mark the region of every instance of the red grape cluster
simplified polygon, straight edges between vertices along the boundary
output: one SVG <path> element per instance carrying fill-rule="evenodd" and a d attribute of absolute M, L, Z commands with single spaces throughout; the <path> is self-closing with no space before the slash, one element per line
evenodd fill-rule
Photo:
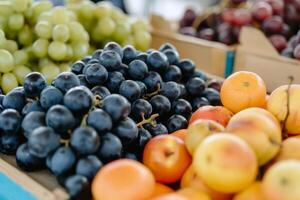
<path fill-rule="evenodd" d="M 180 27 L 179 32 L 183 34 L 190 35 L 203 39 L 213 41 L 217 41 L 229 45 L 237 43 L 241 27 L 244 26 L 250 26 L 259 27 L 265 34 L 273 45 L 280 53 L 282 52 L 286 55 L 292 55 L 288 57 L 292 57 L 299 58 L 294 54 L 298 54 L 300 47 L 296 48 L 296 47 L 285 49 L 290 46 L 287 41 L 294 34 L 296 34 L 300 26 L 300 16 L 298 13 L 300 10 L 300 0 L 258 0 L 251 3 L 251 6 L 242 6 L 240 5 L 246 1 L 239 1 L 231 0 L 229 5 L 231 5 L 217 13 L 213 13 L 201 21 L 201 17 L 198 17 L 192 9 L 188 9 L 180 22 Z M 299 34 L 291 38 L 299 38 Z M 296 42 L 288 42 L 292 44 Z"/>

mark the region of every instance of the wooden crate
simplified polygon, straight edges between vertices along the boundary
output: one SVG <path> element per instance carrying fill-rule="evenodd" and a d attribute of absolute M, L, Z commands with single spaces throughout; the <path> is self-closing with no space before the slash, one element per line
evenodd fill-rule
<path fill-rule="evenodd" d="M 19 200 L 63 200 L 68 199 L 68 195 L 64 189 L 58 184 L 54 176 L 45 170 L 37 172 L 26 172 L 22 171 L 17 167 L 16 162 L 14 156 L 9 156 L 1 154 L 0 157 L 0 181 L 1 179 L 0 188 L 0 199 Z"/>

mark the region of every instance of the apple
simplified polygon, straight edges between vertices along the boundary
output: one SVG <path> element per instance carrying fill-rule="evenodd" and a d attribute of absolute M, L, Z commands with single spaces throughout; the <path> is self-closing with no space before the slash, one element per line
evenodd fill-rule
<path fill-rule="evenodd" d="M 300 138 L 299 136 L 296 136 L 285 139 L 282 143 L 282 145 L 280 150 L 278 154 L 275 158 L 274 161 L 277 162 L 283 160 L 293 159 L 298 160 L 300 161 Z"/>
<path fill-rule="evenodd" d="M 262 188 L 262 183 L 258 181 L 256 182 L 255 182 L 247 188 L 244 190 L 238 193 L 234 196 L 233 200 L 266 200 Z"/>
<path fill-rule="evenodd" d="M 248 108 L 234 115 L 230 120 L 227 127 L 226 126 L 226 131 L 239 137 L 246 141 L 253 149 L 255 152 L 260 166 L 265 164 L 273 158 L 274 158 L 279 151 L 282 140 L 281 132 L 281 128 L 279 123 L 273 115 L 269 112 L 261 108 Z"/>
<path fill-rule="evenodd" d="M 268 169 L 263 178 L 262 185 L 263 190 L 267 200 L 300 200 L 300 161 L 296 160 L 286 160 L 276 163 Z"/>
<path fill-rule="evenodd" d="M 290 87 L 287 85 L 281 86 L 274 90 L 271 94 L 268 100 L 267 105 L 267 110 L 271 112 L 280 122 L 284 124 L 284 131 L 288 134 L 300 134 L 300 100 L 299 102 L 300 96 L 300 84 L 294 84 L 290 85 Z"/>
<path fill-rule="evenodd" d="M 224 132 L 225 128 L 220 124 L 212 120 L 205 120 L 199 119 L 188 126 L 187 133 L 187 134 L 185 138 L 185 143 L 188 150 L 191 155 L 193 155 L 194 151 L 197 147 L 203 140 L 206 137 L 216 132 Z"/>
<path fill-rule="evenodd" d="M 234 135 L 226 133 L 221 133 L 207 136 L 198 147 L 194 154 L 193 166 L 196 172 L 205 184 L 212 189 L 222 193 L 236 193 L 246 188 L 254 182 L 258 171 L 257 159 L 254 152 L 246 142 L 240 138 Z"/>

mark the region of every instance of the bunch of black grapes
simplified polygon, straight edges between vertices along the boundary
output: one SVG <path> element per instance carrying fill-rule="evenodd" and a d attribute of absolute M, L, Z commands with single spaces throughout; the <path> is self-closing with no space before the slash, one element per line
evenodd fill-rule
<path fill-rule="evenodd" d="M 202 72 L 195 69 L 195 65 L 191 60 L 185 59 L 180 60 L 179 55 L 175 48 L 169 44 L 162 45 L 159 51 L 150 50 L 146 53 L 139 52 L 131 46 L 121 47 L 115 43 L 108 43 L 104 49 L 96 50 L 94 54 L 72 64 L 72 72 L 65 72 L 58 75 L 51 85 L 47 85 L 45 78 L 40 73 L 34 72 L 25 77 L 23 86 L 14 89 L 6 95 L 0 95 L 0 151 L 5 154 L 16 155 L 16 160 L 19 167 L 27 171 L 34 171 L 46 168 L 57 177 L 58 181 L 66 188 L 72 198 L 77 199 L 90 199 L 89 185 L 98 170 L 105 164 L 120 158 L 125 158 L 141 160 L 144 147 L 147 142 L 156 135 L 167 134 L 187 127 L 192 111 L 204 105 L 220 105 L 220 99 L 218 90 L 220 85 L 216 80 L 208 81 L 208 77 Z"/>

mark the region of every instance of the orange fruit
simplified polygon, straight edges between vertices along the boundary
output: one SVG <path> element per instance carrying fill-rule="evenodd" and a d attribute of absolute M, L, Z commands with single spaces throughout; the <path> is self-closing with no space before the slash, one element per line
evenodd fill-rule
<path fill-rule="evenodd" d="M 112 162 L 104 166 L 97 174 L 94 179 L 92 183 L 92 192 L 94 200 L 144 200 L 150 198 L 154 190 L 155 186 L 155 180 L 153 175 L 149 169 L 140 163 L 136 161 L 127 159 L 121 159 Z"/>
<path fill-rule="evenodd" d="M 189 200 L 189 199 L 182 195 L 174 192 L 174 193 L 167 194 L 152 198 L 149 200 Z"/>
<path fill-rule="evenodd" d="M 185 189 L 180 189 L 177 193 L 185 197 L 189 200 L 211 200 L 211 197 L 206 193 L 202 191 L 195 188 L 183 188 Z"/>
<path fill-rule="evenodd" d="M 152 195 L 152 198 L 165 194 L 168 194 L 174 192 L 174 190 L 167 186 L 160 183 L 156 183 L 155 186 L 154 191 Z"/>
<path fill-rule="evenodd" d="M 226 126 L 230 119 L 233 115 L 233 113 L 226 108 L 222 106 L 205 106 L 198 108 L 192 115 L 189 121 L 189 124 L 191 124 L 196 121 L 200 119 L 209 119 L 217 122 L 225 127 L 227 127 Z"/>
<path fill-rule="evenodd" d="M 170 134 L 171 135 L 172 135 L 181 139 L 184 141 L 185 141 L 185 137 L 187 133 L 187 129 L 181 129 L 179 130 L 178 130 Z"/>
<path fill-rule="evenodd" d="M 224 106 L 233 112 L 236 113 L 244 109 L 251 107 L 264 107 L 266 103 L 266 87 L 264 82 L 261 77 L 254 73 L 245 71 L 241 71 L 233 74 L 226 79 L 223 84 L 221 88 L 220 95 L 222 103 Z"/>
<path fill-rule="evenodd" d="M 183 141 L 177 137 L 170 135 L 159 135 L 150 140 L 146 145 L 144 150 L 143 159 L 143 163 L 151 170 L 155 177 L 156 181 L 163 183 L 174 183 L 180 179 L 187 168 L 191 162 L 191 158 L 187 150 Z"/>

